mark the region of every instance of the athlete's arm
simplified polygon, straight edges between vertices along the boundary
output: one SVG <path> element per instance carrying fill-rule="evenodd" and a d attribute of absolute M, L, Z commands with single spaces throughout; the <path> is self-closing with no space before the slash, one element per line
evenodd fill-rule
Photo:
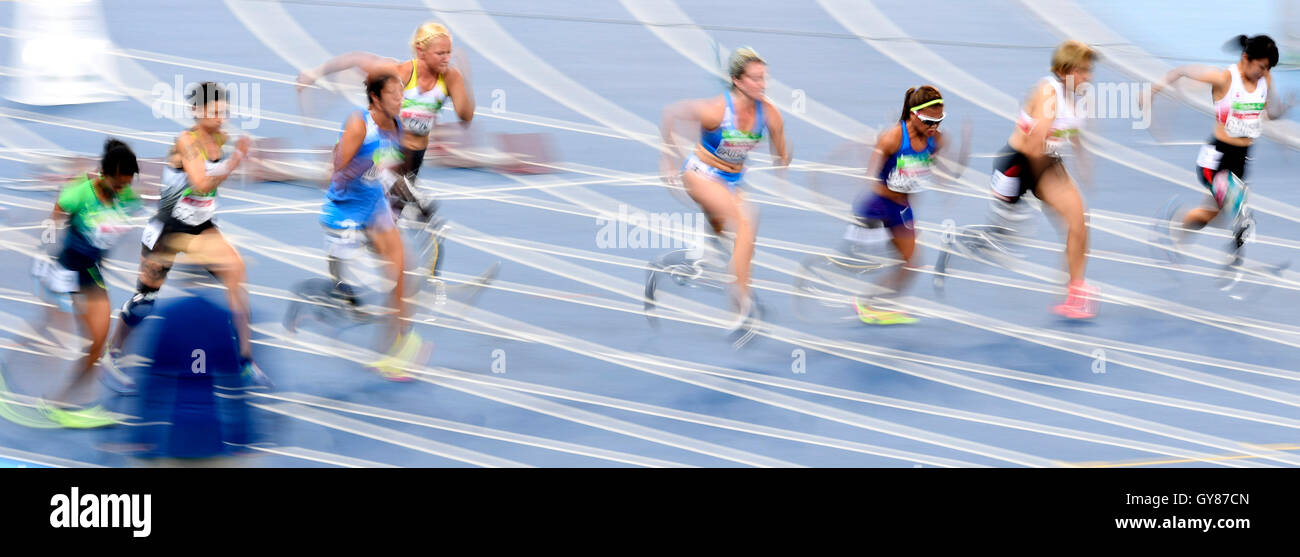
<path fill-rule="evenodd" d="M 669 105 L 662 110 L 661 123 L 661 136 L 666 149 L 665 154 L 680 162 L 685 151 L 677 145 L 674 135 L 675 127 L 679 121 L 696 122 L 703 128 L 713 129 L 719 126 L 722 118 L 715 99 L 693 99 L 680 101 Z"/>
<path fill-rule="evenodd" d="M 872 183 L 880 183 L 880 173 L 887 159 L 897 153 L 901 146 L 902 130 L 901 126 L 895 125 L 884 131 L 878 136 L 867 166 L 866 179 Z"/>
<path fill-rule="evenodd" d="M 369 75 L 373 75 L 386 72 L 402 75 L 399 71 L 401 63 L 394 59 L 382 57 L 368 52 L 357 51 L 343 54 L 329 60 L 317 67 L 301 72 L 298 77 L 298 90 L 311 85 L 317 80 L 324 76 L 351 68 L 357 68 Z"/>
<path fill-rule="evenodd" d="M 774 162 L 777 166 L 784 167 L 788 166 L 792 158 L 792 154 L 784 133 L 783 117 L 775 106 L 766 101 L 762 101 L 765 105 L 766 125 L 770 139 L 770 151 L 775 158 Z"/>
<path fill-rule="evenodd" d="M 235 150 L 230 157 L 221 163 L 213 174 L 208 174 L 206 167 L 207 162 L 202 153 L 197 140 L 192 134 L 185 133 L 178 138 L 176 148 L 181 156 L 182 167 L 186 174 L 192 190 L 204 195 L 222 183 L 239 165 L 246 156 L 250 140 L 245 136 L 239 139 Z"/>
<path fill-rule="evenodd" d="M 1214 97 L 1221 97 L 1231 85 L 1231 78 L 1228 71 L 1218 67 L 1202 65 L 1186 65 L 1175 68 L 1167 73 L 1163 81 L 1154 85 L 1152 91 L 1153 96 L 1164 88 L 1185 77 L 1203 83 L 1209 84 L 1213 87 Z"/>
<path fill-rule="evenodd" d="M 1280 119 L 1291 108 L 1295 105 L 1295 93 L 1289 94 L 1285 102 L 1279 98 L 1273 85 L 1273 81 L 1271 75 L 1271 71 L 1266 71 L 1265 75 L 1267 82 L 1267 94 L 1265 111 L 1270 119 Z"/>
<path fill-rule="evenodd" d="M 343 134 L 335 148 L 333 181 L 337 183 L 346 183 L 358 177 L 364 173 L 365 169 L 359 169 L 350 164 L 360 149 L 365 137 L 366 131 L 365 123 L 359 115 L 353 114 L 346 121 Z"/>
<path fill-rule="evenodd" d="M 1043 83 L 1035 92 L 1029 105 L 1032 109 L 1030 115 L 1034 122 L 1031 128 L 1027 133 L 1028 142 L 1024 154 L 1038 165 L 1042 165 L 1042 160 L 1046 155 L 1046 141 L 1056 116 L 1056 97 L 1053 87 Z"/>
<path fill-rule="evenodd" d="M 468 124 L 472 121 L 476 107 L 468 76 L 455 67 L 449 67 L 446 77 L 446 85 L 457 115 L 463 124 Z"/>
<path fill-rule="evenodd" d="M 972 126 L 970 120 L 965 120 L 962 127 L 961 149 L 955 159 L 950 159 L 946 156 L 948 140 L 946 134 L 940 133 L 936 139 L 935 166 L 944 173 L 952 176 L 954 180 L 959 179 L 965 170 L 969 159 L 971 143 Z"/>

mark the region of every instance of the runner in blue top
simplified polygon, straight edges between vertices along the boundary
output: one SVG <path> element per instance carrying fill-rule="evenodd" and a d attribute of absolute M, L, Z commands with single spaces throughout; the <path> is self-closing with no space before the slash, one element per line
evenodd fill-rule
<path fill-rule="evenodd" d="M 909 276 L 907 269 L 915 259 L 914 217 L 909 200 L 910 194 L 922 191 L 934 182 L 932 168 L 941 164 L 949 174 L 960 175 L 956 169 L 949 169 L 937 155 L 946 144 L 946 139 L 938 128 L 945 117 L 944 102 L 937 88 L 927 85 L 907 90 L 899 123 L 880 134 L 868 166 L 868 178 L 872 183 L 870 190 L 855 206 L 855 214 L 863 227 L 888 229 L 894 246 L 906 261 L 883 285 L 896 294 L 904 287 Z M 863 323 L 885 325 L 912 323 L 915 319 L 901 312 L 874 307 L 860 296 L 854 300 L 857 311 Z M 969 128 L 967 128 L 957 168 L 964 166 L 969 146 Z"/>
<path fill-rule="evenodd" d="M 404 248 L 385 194 L 399 176 L 403 166 L 401 127 L 398 117 L 402 104 L 402 83 L 395 74 L 383 73 L 369 78 L 366 83 L 368 110 L 358 110 L 348 117 L 334 153 L 334 172 L 322 210 L 320 221 L 327 233 L 330 273 L 336 283 L 337 294 L 354 304 L 359 303 L 352 288 L 343 281 L 342 263 L 366 241 L 389 264 L 391 276 L 396 282 L 390 298 L 391 308 L 395 311 L 386 339 L 393 344 L 388 356 L 370 366 L 389 380 L 409 380 L 409 375 L 400 367 L 424 350 L 424 345 L 409 323 L 402 322 L 410 310 L 401 297 L 404 289 Z"/>
<path fill-rule="evenodd" d="M 718 98 L 679 101 L 664 109 L 661 130 L 666 148 L 660 174 L 667 177 L 680 174 L 687 193 L 700 205 L 715 232 L 720 235 L 725 231 L 735 235 L 731 264 L 735 278 L 735 303 L 738 314 L 735 329 L 744 325 L 753 309 L 749 283 L 750 267 L 756 234 L 754 213 L 745 200 L 739 185 L 747 155 L 763 137 L 766 129 L 777 166 L 787 166 L 790 158 L 784 134 L 782 117 L 776 107 L 764 99 L 767 72 L 765 61 L 750 48 L 740 48 L 733 53 L 729 62 L 730 89 Z M 678 120 L 700 123 L 701 139 L 683 163 L 680 150 L 673 140 L 673 129 Z"/>
<path fill-rule="evenodd" d="M 98 177 L 85 176 L 69 183 L 60 193 L 51 217 L 57 222 L 67 220 L 70 224 L 63 248 L 47 276 L 46 284 L 52 291 L 76 294 L 77 309 L 91 342 L 88 352 L 77 364 L 75 378 L 60 392 L 50 398 L 56 403 L 42 408 L 46 416 L 59 425 L 70 428 L 89 428 L 110 425 L 114 422 L 101 407 L 63 408 L 64 403 L 93 401 L 93 395 L 86 393 L 86 387 L 93 382 L 95 365 L 105 346 L 110 324 L 110 304 L 100 264 L 104 256 L 131 227 L 128 221 L 130 214 L 140 208 L 141 202 L 129 185 L 139 170 L 137 158 L 127 144 L 110 138 L 105 144 Z"/>

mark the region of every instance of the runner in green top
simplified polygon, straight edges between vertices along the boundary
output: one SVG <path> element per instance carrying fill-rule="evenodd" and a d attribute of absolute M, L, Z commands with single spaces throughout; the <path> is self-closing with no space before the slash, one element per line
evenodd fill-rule
<path fill-rule="evenodd" d="M 70 223 L 63 248 L 44 278 L 48 287 L 57 292 L 76 293 L 77 312 L 92 341 L 88 352 L 77 364 L 74 379 L 42 408 L 46 416 L 59 425 L 70 428 L 89 428 L 110 425 L 114 422 L 100 406 L 65 408 L 69 402 L 85 403 L 95 398 L 85 389 L 93 381 L 95 365 L 103 350 L 109 332 L 110 304 L 100 266 L 103 255 L 131 228 L 128 222 L 130 213 L 140 208 L 140 200 L 129 186 L 139 170 L 137 159 L 126 143 L 110 138 L 105 144 L 100 175 L 95 177 L 88 175 L 69 183 L 60 194 L 52 215 L 56 223 L 66 218 Z"/>

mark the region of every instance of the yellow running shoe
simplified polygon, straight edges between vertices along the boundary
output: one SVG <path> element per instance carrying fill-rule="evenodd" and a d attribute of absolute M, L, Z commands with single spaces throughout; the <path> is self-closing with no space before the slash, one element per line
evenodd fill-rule
<path fill-rule="evenodd" d="M 425 361 L 431 351 L 430 343 L 426 343 L 413 331 L 400 336 L 385 357 L 367 366 L 378 373 L 385 379 L 390 381 L 407 382 L 412 380 L 411 374 L 404 369 L 412 364 Z"/>
<path fill-rule="evenodd" d="M 64 428 L 77 429 L 89 429 L 112 426 L 117 423 L 110 413 L 98 405 L 92 407 L 68 410 L 42 404 L 41 412 L 53 422 Z"/>
<path fill-rule="evenodd" d="M 899 311 L 884 310 L 873 308 L 860 297 L 855 297 L 855 304 L 858 316 L 862 322 L 871 325 L 888 325 L 911 324 L 915 323 L 919 320 Z"/>

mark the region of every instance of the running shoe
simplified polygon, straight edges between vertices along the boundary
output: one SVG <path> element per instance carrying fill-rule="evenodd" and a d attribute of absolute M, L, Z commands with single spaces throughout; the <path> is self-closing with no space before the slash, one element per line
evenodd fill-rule
<path fill-rule="evenodd" d="M 371 363 L 367 367 L 379 374 L 386 380 L 398 382 L 408 382 L 413 379 L 412 375 L 404 368 L 427 361 L 433 351 L 433 344 L 423 340 L 413 331 L 400 336 L 386 356 L 375 362 Z"/>
<path fill-rule="evenodd" d="M 103 371 L 99 376 L 102 383 L 111 390 L 123 396 L 131 396 L 137 393 L 136 385 L 133 379 L 121 370 L 118 362 L 122 357 L 121 349 L 110 349 L 101 357 L 100 362 Z"/>
<path fill-rule="evenodd" d="M 1066 301 L 1054 307 L 1053 311 L 1059 315 L 1071 319 L 1089 319 L 1095 317 L 1097 313 L 1099 297 L 1099 290 L 1081 281 L 1072 281 L 1069 287 Z"/>
<path fill-rule="evenodd" d="M 734 318 L 727 326 L 727 333 L 735 333 L 745 329 L 753 317 L 755 305 L 752 297 L 747 297 L 740 302 Z"/>
<path fill-rule="evenodd" d="M 901 311 L 880 309 L 873 306 L 865 300 L 860 297 L 855 297 L 854 301 L 858 316 L 863 323 L 871 325 L 890 325 L 911 324 L 915 323 L 919 320 Z"/>
<path fill-rule="evenodd" d="M 112 419 L 111 414 L 98 405 L 85 408 L 78 408 L 66 410 L 52 406 L 42 402 L 39 409 L 50 421 L 64 428 L 75 429 L 91 429 L 111 426 L 116 424 L 118 420 Z"/>
<path fill-rule="evenodd" d="M 245 359 L 241 365 L 241 376 L 246 382 L 252 386 L 270 389 L 274 387 L 273 383 L 254 361 L 250 359 Z"/>

